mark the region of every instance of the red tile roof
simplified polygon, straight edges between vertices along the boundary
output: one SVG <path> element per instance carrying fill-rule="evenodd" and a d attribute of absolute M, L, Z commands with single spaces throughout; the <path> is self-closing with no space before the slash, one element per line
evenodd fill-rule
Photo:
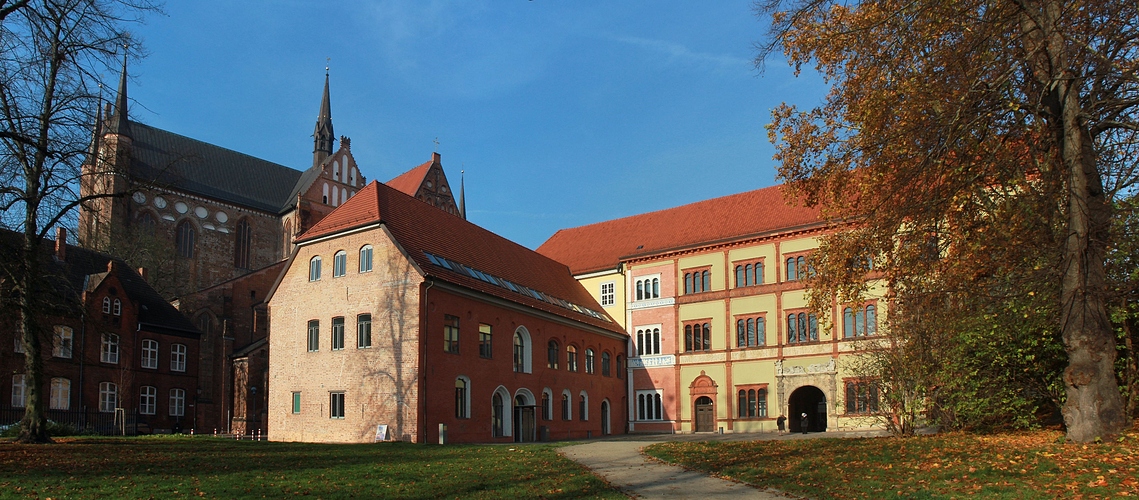
<path fill-rule="evenodd" d="M 421 186 L 425 176 L 432 165 L 437 160 L 433 159 L 418 166 L 392 179 L 386 183 L 388 186 L 410 196 L 414 197 Z"/>
<path fill-rule="evenodd" d="M 608 318 L 601 307 L 573 276 L 566 266 L 469 222 L 409 196 L 392 187 L 373 181 L 299 237 L 299 243 L 376 223 L 383 223 L 416 264 L 429 276 L 624 335 L 624 330 L 616 323 L 549 303 L 435 264 L 427 257 L 427 253 L 446 258 L 472 268 L 592 310 Z"/>
<path fill-rule="evenodd" d="M 573 273 L 582 274 L 616 268 L 623 258 L 743 238 L 820 223 L 819 213 L 817 209 L 789 204 L 784 200 L 780 185 L 707 200 L 672 208 L 578 227 L 559 230 L 536 250 L 540 253 L 569 266 Z"/>

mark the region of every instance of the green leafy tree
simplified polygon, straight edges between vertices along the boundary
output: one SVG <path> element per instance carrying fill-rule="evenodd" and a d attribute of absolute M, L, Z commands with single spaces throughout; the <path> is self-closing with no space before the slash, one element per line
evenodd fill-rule
<path fill-rule="evenodd" d="M 1106 254 L 1112 238 L 1113 199 L 1133 186 L 1139 117 L 1139 4 L 1126 0 L 872 0 L 850 3 L 821 0 L 766 0 L 757 7 L 773 21 L 757 62 L 780 49 L 794 67 L 814 64 L 833 88 L 822 105 L 804 112 L 786 105 L 775 110 L 769 131 L 791 196 L 822 207 L 826 216 L 853 224 L 851 231 L 824 240 L 816 257 L 819 276 L 814 283 L 816 305 L 855 298 L 865 289 L 861 276 L 849 271 L 851 261 L 867 254 L 876 257 L 876 273 L 889 283 L 897 304 L 892 316 L 921 322 L 922 304 L 943 304 L 965 317 L 979 315 L 978 298 L 989 305 L 979 317 L 1006 323 L 1021 311 L 1018 304 L 1037 294 L 1054 301 L 1045 311 L 1065 350 L 1063 413 L 1069 439 L 1085 442 L 1124 430 L 1129 424 L 1115 375 L 1116 341 L 1107 310 Z"/>

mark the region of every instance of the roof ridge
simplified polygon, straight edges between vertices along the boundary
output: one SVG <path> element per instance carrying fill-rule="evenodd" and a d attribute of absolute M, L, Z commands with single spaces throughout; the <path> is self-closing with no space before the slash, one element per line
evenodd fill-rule
<path fill-rule="evenodd" d="M 140 125 L 146 128 L 163 132 L 190 141 L 210 147 L 226 151 L 241 156 L 254 159 L 263 162 L 289 170 L 302 173 L 306 170 L 300 170 L 289 166 L 232 149 L 171 131 L 154 126 L 132 120 L 132 125 Z"/>

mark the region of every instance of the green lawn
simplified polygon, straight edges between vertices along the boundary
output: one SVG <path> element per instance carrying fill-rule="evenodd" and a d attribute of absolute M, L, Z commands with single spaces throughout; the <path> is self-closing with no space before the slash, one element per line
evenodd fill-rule
<path fill-rule="evenodd" d="M 646 449 L 649 456 L 722 477 L 818 499 L 905 498 L 1113 498 L 1139 496 L 1139 434 L 1134 430 L 1115 440 L 1099 445 L 1061 444 L 1063 435 L 1055 430 L 985 436 L 958 434 L 906 438 L 781 440 L 777 441 L 661 443 Z"/>
<path fill-rule="evenodd" d="M 0 498 L 143 498 L 210 497 L 216 498 L 305 496 L 312 498 L 347 498 L 370 497 L 397 498 L 626 498 L 579 465 L 560 456 L 553 445 L 499 446 L 462 445 L 440 446 L 399 443 L 339 445 L 231 441 L 207 437 L 152 437 L 148 438 L 64 438 L 52 445 L 20 445 L 0 441 Z"/>

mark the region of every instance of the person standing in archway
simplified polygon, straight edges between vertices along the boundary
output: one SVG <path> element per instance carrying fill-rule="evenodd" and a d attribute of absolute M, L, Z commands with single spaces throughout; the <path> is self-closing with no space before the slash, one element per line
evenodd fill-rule
<path fill-rule="evenodd" d="M 801 415 L 801 430 L 803 434 L 807 434 L 809 427 L 809 421 L 808 414 L 804 411 Z"/>

